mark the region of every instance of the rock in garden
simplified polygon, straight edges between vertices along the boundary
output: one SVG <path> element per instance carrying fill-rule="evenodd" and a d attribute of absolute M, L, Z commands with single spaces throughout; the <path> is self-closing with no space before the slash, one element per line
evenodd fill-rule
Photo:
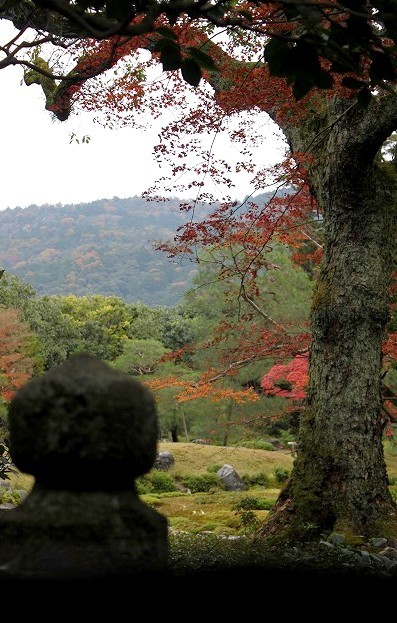
<path fill-rule="evenodd" d="M 160 471 L 166 471 L 172 468 L 175 463 L 175 459 L 172 453 L 168 451 L 164 451 L 162 452 L 158 452 L 154 463 L 153 468 Z"/>
<path fill-rule="evenodd" d="M 242 480 L 235 470 L 232 465 L 225 464 L 218 470 L 217 474 L 220 479 L 228 490 L 241 490 L 245 488 L 244 482 Z"/>

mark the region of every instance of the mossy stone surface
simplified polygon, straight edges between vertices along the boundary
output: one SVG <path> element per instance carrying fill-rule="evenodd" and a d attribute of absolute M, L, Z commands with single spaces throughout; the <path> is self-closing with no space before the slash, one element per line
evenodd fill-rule
<path fill-rule="evenodd" d="M 131 377 L 112 368 L 95 357 L 87 354 L 77 354 L 41 377 L 34 379 L 17 392 L 11 403 L 9 412 L 10 448 L 14 463 L 22 472 L 34 475 L 37 481 L 49 487 L 76 489 L 111 489 L 116 481 L 119 486 L 131 487 L 134 478 L 149 471 L 155 461 L 158 435 L 157 413 L 154 399 L 148 389 Z"/>

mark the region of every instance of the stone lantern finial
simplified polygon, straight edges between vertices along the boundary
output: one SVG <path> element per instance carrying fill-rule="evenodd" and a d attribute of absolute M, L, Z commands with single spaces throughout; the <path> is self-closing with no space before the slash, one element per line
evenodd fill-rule
<path fill-rule="evenodd" d="M 0 578 L 67 579 L 112 578 L 167 570 L 168 556 L 167 519 L 140 501 L 135 490 L 135 478 L 149 471 L 155 461 L 158 435 L 157 411 L 153 397 L 146 387 L 129 376 L 110 367 L 94 356 L 85 353 L 71 356 L 66 362 L 35 378 L 18 391 L 11 402 L 9 412 L 9 431 L 11 456 L 18 469 L 35 477 L 35 486 L 23 503 L 0 518 Z"/>

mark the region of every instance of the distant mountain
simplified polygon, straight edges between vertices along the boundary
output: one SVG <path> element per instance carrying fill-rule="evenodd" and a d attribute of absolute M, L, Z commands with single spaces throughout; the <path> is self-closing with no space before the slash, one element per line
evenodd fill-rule
<path fill-rule="evenodd" d="M 39 295 L 63 295 L 74 294 L 78 296 L 97 294 L 116 295 L 128 302 L 141 302 L 148 305 L 172 306 L 180 302 L 183 294 L 189 287 L 196 270 L 195 265 L 187 261 L 171 262 L 163 252 L 153 250 L 153 242 L 172 239 L 177 229 L 189 218 L 178 209 L 180 199 L 172 199 L 166 202 L 150 203 L 139 197 L 124 199 L 115 198 L 74 205 L 32 205 L 26 208 L 17 208 L 0 211 L 0 267 L 31 285 Z"/>
<path fill-rule="evenodd" d="M 197 270 L 196 266 L 187 260 L 169 260 L 164 252 L 154 250 L 153 243 L 173 239 L 178 228 L 191 219 L 191 214 L 179 210 L 181 199 L 175 198 L 166 201 L 150 202 L 136 196 L 128 199 L 113 198 L 78 204 L 31 206 L 0 211 L 0 268 L 30 284 L 39 295 L 64 295 L 89 296 L 94 294 L 115 295 L 130 303 L 139 302 L 152 306 L 173 306 L 180 302 Z M 200 220 L 212 210 L 208 205 L 201 203 L 195 209 L 194 220 Z M 274 194 L 269 192 L 257 196 L 254 201 L 266 202 Z M 277 193 L 281 195 L 292 191 L 284 190 Z"/>

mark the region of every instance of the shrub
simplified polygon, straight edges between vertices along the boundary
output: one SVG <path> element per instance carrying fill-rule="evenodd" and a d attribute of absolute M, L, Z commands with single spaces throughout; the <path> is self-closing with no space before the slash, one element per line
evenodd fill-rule
<path fill-rule="evenodd" d="M 192 493 L 205 492 L 209 492 L 212 488 L 220 486 L 220 481 L 216 474 L 207 473 L 209 474 L 186 476 L 182 479 L 182 484 L 188 488 Z"/>
<path fill-rule="evenodd" d="M 171 475 L 162 471 L 153 470 L 149 473 L 136 479 L 136 488 L 138 495 L 141 495 L 153 493 L 158 493 L 173 492 L 177 491 L 175 480 Z"/>
<path fill-rule="evenodd" d="M 176 491 L 177 489 L 174 478 L 170 474 L 160 471 L 155 470 L 151 472 L 149 478 L 152 485 L 152 492 L 158 493 L 171 492 Z"/>
<path fill-rule="evenodd" d="M 268 477 L 265 473 L 262 472 L 255 474 L 245 474 L 241 477 L 244 483 L 247 487 L 254 486 L 260 486 L 267 487 L 269 484 L 269 479 Z"/>
<path fill-rule="evenodd" d="M 137 478 L 135 482 L 137 494 L 140 495 L 148 494 L 153 492 L 153 486 L 151 482 L 148 477 L 149 476 L 144 475 Z"/>
<path fill-rule="evenodd" d="M 280 467 L 276 467 L 274 470 L 274 474 L 275 476 L 276 482 L 280 484 L 285 482 L 288 480 L 289 474 L 289 470 Z"/>
<path fill-rule="evenodd" d="M 15 505 L 19 505 L 20 504 L 22 500 L 20 492 L 17 490 L 12 489 L 8 488 L 0 488 L 0 504 L 10 503 Z"/>
<path fill-rule="evenodd" d="M 242 532 L 247 534 L 255 531 L 259 527 L 260 521 L 252 510 L 241 510 L 237 512 L 240 519 L 240 523 Z"/>
<path fill-rule="evenodd" d="M 264 499 L 263 500 L 253 497 L 245 497 L 240 500 L 232 509 L 239 511 L 240 510 L 251 510 L 249 511 L 258 510 L 270 510 L 273 506 L 275 502 L 274 500 Z"/>
<path fill-rule="evenodd" d="M 222 468 L 222 464 L 218 464 L 214 465 L 207 467 L 207 472 L 212 473 L 216 473 Z"/>
<path fill-rule="evenodd" d="M 238 539 L 230 539 L 212 534 L 192 534 L 170 533 L 170 565 L 176 575 L 183 575 L 192 571 L 204 571 L 218 569 L 227 570 L 235 567 L 239 565 L 248 565 L 257 560 L 259 547 L 247 547 L 247 539 L 243 537 Z"/>

